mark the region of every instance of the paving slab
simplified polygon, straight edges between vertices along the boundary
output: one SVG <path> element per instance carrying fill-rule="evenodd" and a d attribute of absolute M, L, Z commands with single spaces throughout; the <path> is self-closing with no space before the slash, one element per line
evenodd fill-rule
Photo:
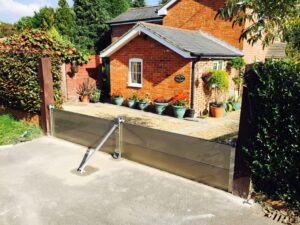
<path fill-rule="evenodd" d="M 88 168 L 88 174 L 79 175 L 76 171 L 86 149 L 81 146 L 53 138 L 44 137 L 25 144 L 0 148 L 0 225 L 7 225 L 201 225 L 270 225 L 275 223 L 261 215 L 261 210 L 259 206 L 246 204 L 244 200 L 222 191 L 155 169 L 123 159 L 118 161 L 113 160 L 110 155 L 99 152 L 95 154 Z"/>

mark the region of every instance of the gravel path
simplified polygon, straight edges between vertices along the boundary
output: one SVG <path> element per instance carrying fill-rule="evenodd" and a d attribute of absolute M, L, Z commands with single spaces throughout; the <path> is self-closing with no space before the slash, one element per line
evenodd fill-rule
<path fill-rule="evenodd" d="M 240 111 L 232 112 L 225 118 L 215 118 L 197 119 L 193 120 L 187 119 L 182 120 L 169 116 L 162 116 L 149 112 L 145 112 L 138 110 L 122 106 L 117 106 L 110 104 L 96 103 L 98 104 L 70 103 L 66 103 L 64 106 L 64 110 L 78 113 L 107 119 L 112 119 L 121 116 L 125 117 L 126 122 L 132 124 L 158 129 L 168 131 L 181 134 L 188 135 L 205 139 L 210 140 L 238 132 L 240 115 Z"/>

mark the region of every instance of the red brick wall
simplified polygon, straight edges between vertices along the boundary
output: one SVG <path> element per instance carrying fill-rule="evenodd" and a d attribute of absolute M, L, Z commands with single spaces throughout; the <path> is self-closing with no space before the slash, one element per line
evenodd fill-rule
<path fill-rule="evenodd" d="M 112 42 L 115 42 L 117 40 L 124 34 L 134 26 L 136 24 L 132 24 L 128 25 L 124 25 L 112 26 L 111 28 L 112 32 L 111 34 Z"/>
<path fill-rule="evenodd" d="M 231 21 L 225 21 L 221 19 L 214 19 L 216 15 L 218 9 L 222 7 L 225 1 L 226 0 L 180 0 L 168 9 L 168 12 L 163 21 L 163 25 L 185 29 L 194 30 L 200 29 L 213 35 L 229 43 L 238 48 L 243 49 L 243 43 L 238 41 L 243 27 L 236 26 L 233 30 Z"/>
<path fill-rule="evenodd" d="M 131 97 L 133 90 L 139 95 L 146 93 L 151 94 L 151 99 L 162 95 L 167 98 L 170 98 L 180 91 L 184 92 L 190 96 L 191 74 L 191 60 L 183 58 L 177 54 L 148 37 L 146 39 L 140 35 L 110 57 L 111 92 L 121 91 L 125 98 Z M 139 58 L 143 59 L 143 88 L 136 88 L 128 87 L 128 64 L 130 58 Z M 182 83 L 177 83 L 174 79 L 177 74 L 183 74 L 187 79 Z M 165 75 L 169 73 L 169 77 Z"/>
<path fill-rule="evenodd" d="M 97 86 L 101 86 L 101 60 L 99 56 L 95 55 L 94 55 L 90 57 L 90 61 L 88 63 L 83 65 L 79 67 L 79 72 L 77 73 L 73 76 L 71 72 L 70 65 L 70 64 L 66 65 L 66 79 L 67 99 L 70 100 L 78 100 L 79 96 L 77 93 L 78 87 L 84 82 L 89 80 L 89 84 L 94 85 L 92 84 L 97 84 Z"/>

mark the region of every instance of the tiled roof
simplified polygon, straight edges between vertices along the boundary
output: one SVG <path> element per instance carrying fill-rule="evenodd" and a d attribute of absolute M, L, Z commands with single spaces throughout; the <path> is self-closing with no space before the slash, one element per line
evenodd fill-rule
<path fill-rule="evenodd" d="M 200 57 L 207 58 L 232 58 L 238 56 L 243 56 L 243 52 L 233 46 L 202 31 L 193 31 L 181 29 L 148 23 L 144 23 L 140 22 L 130 30 L 126 33 L 118 40 L 112 44 L 102 51 L 102 55 L 105 57 L 108 56 L 122 47 L 130 40 L 136 37 L 139 33 L 143 33 L 147 35 L 169 48 L 186 58 Z"/>
<path fill-rule="evenodd" d="M 160 6 L 152 6 L 150 7 L 134 8 L 130 9 L 126 12 L 123 13 L 117 17 L 108 22 L 109 24 L 120 23 L 136 21 L 144 21 L 154 19 L 162 19 L 162 17 L 160 16 L 158 16 L 157 11 L 162 7 Z"/>
<path fill-rule="evenodd" d="M 193 31 L 164 26 L 146 23 L 140 23 L 139 25 L 144 27 L 164 39 L 171 44 L 182 50 L 189 52 L 196 55 L 211 56 L 242 56 L 243 52 L 229 44 L 218 39 L 209 34 L 206 33 L 200 30 L 198 31 Z"/>

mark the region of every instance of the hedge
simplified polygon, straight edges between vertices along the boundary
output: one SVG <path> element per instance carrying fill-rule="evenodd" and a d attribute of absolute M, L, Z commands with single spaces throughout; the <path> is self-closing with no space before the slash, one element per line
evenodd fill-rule
<path fill-rule="evenodd" d="M 248 164 L 251 170 L 254 187 L 256 191 L 262 192 L 275 199 L 283 200 L 300 211 L 300 66 L 290 61 L 281 60 L 281 61 L 270 60 L 263 64 L 262 63 L 254 65 L 253 74 L 245 79 L 248 88 L 252 111 L 253 120 L 251 122 L 254 132 L 249 141 L 244 147 L 248 157 Z"/>
<path fill-rule="evenodd" d="M 52 72 L 54 84 L 55 106 L 60 109 L 63 101 L 60 85 L 61 83 L 61 65 L 65 62 L 76 61 L 81 63 L 85 62 L 88 57 L 79 52 L 69 43 L 65 42 L 57 36 L 58 34 L 53 35 L 39 30 L 28 30 L 11 37 L 3 43 L 0 43 L 0 104 L 4 105 L 8 107 L 34 113 L 39 113 L 41 101 L 40 94 L 40 89 L 38 75 L 38 60 L 43 57 L 50 57 L 52 62 Z"/>

